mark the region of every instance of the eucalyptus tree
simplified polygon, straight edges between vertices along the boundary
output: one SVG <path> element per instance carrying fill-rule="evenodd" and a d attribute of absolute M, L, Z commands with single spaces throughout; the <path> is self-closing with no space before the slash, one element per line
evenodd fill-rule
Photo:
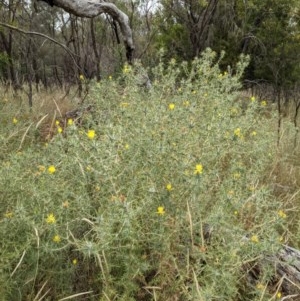
<path fill-rule="evenodd" d="M 134 49 L 134 45 L 132 35 L 132 31 L 129 23 L 129 19 L 127 15 L 114 4 L 109 2 L 106 2 L 102 0 L 55 0 L 40 0 L 47 3 L 52 6 L 56 6 L 61 8 L 67 12 L 76 16 L 81 17 L 92 18 L 101 14 L 108 14 L 114 21 L 118 23 L 123 36 L 123 41 L 125 46 L 126 52 L 126 56 L 129 63 L 132 63 L 133 53 Z"/>

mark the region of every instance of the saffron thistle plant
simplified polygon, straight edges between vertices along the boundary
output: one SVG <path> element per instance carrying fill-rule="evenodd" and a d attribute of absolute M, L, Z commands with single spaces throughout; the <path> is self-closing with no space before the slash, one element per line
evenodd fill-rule
<path fill-rule="evenodd" d="M 178 65 L 173 60 L 166 66 L 161 63 L 152 71 L 153 84 L 149 91 L 135 84 L 138 75 L 128 66 L 124 68 L 120 79 L 111 78 L 93 85 L 88 99 L 94 110 L 84 116 L 80 126 L 72 121 L 47 144 L 27 143 L 23 148 L 6 154 L 1 163 L 0 185 L 1 189 L 0 230 L 2 234 L 0 265 L 0 286 L 2 295 L 8 300 L 34 300 L 42 296 L 46 300 L 71 299 L 76 296 L 93 300 L 269 300 L 272 292 L 262 289 L 272 279 L 272 267 L 266 268 L 266 272 L 259 275 L 258 283 L 247 284 L 247 267 L 263 254 L 273 254 L 284 240 L 286 225 L 289 215 L 272 193 L 272 184 L 269 176 L 276 150 L 276 131 L 272 131 L 274 119 L 260 114 L 260 102 L 250 99 L 246 111 L 239 103 L 240 78 L 249 59 L 243 56 L 238 64 L 226 72 L 219 70 L 217 56 L 213 51 L 208 50 L 190 65 L 185 63 Z M 22 116 L 18 117 L 18 122 L 7 123 L 5 131 L 1 131 L 1 140 L 5 141 L 22 123 Z"/>

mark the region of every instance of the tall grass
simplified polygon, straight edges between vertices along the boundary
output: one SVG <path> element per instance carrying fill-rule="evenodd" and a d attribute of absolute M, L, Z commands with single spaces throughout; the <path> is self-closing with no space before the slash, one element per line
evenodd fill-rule
<path fill-rule="evenodd" d="M 168 300 L 271 300 L 273 295 L 280 300 L 280 287 L 266 289 L 274 274 L 273 267 L 266 268 L 253 284 L 248 281 L 247 270 L 261 255 L 275 253 L 287 239 L 299 243 L 299 236 L 289 228 L 292 214 L 296 216 L 297 210 L 293 205 L 299 185 L 295 183 L 294 196 L 282 201 L 281 194 L 275 193 L 282 166 L 277 145 L 276 114 L 271 112 L 268 104 L 250 96 L 246 107 L 239 102 L 239 80 L 248 59 L 244 58 L 228 73 L 220 72 L 215 52 L 208 50 L 190 66 L 186 64 L 179 65 L 173 60 L 167 65 L 159 64 L 153 71 L 153 85 L 149 91 L 136 84 L 139 75 L 127 65 L 120 78 L 104 80 L 92 86 L 88 101 L 93 110 L 81 118 L 80 122 L 48 119 L 55 134 L 47 143 L 43 138 L 42 127 L 45 122 L 43 113 L 38 119 L 35 109 L 32 113 L 15 112 L 13 103 L 2 103 L 0 138 L 1 142 L 0 207 L 1 254 L 0 259 L 0 291 L 5 300 Z"/>

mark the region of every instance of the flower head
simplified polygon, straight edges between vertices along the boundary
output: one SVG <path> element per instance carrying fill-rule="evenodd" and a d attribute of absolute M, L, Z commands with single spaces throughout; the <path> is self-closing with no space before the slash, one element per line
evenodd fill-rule
<path fill-rule="evenodd" d="M 170 192 L 173 188 L 171 183 L 168 183 L 166 186 L 166 190 Z"/>
<path fill-rule="evenodd" d="M 63 131 L 62 127 L 58 126 L 57 128 L 57 132 L 60 133 L 64 132 Z"/>
<path fill-rule="evenodd" d="M 126 63 L 123 68 L 123 72 L 124 74 L 127 73 L 131 72 L 131 66 Z"/>
<path fill-rule="evenodd" d="M 171 110 L 174 110 L 175 106 L 175 104 L 174 103 L 170 103 L 168 107 L 170 111 Z"/>
<path fill-rule="evenodd" d="M 259 239 L 257 235 L 253 235 L 251 238 L 251 242 L 256 243 L 260 242 L 259 241 Z"/>
<path fill-rule="evenodd" d="M 165 213 L 164 207 L 163 206 L 159 206 L 157 209 L 157 214 L 162 215 L 166 214 Z"/>
<path fill-rule="evenodd" d="M 54 165 L 50 165 L 48 168 L 48 173 L 50 174 L 54 174 L 56 171 L 56 169 Z"/>
<path fill-rule="evenodd" d="M 73 125 L 74 121 L 73 123 L 73 119 L 69 118 L 67 121 L 68 126 L 69 126 Z"/>
<path fill-rule="evenodd" d="M 280 293 L 279 291 L 276 295 L 276 298 L 280 299 L 282 295 L 281 291 Z"/>
<path fill-rule="evenodd" d="M 284 219 L 284 217 L 285 219 L 287 215 L 286 214 L 283 210 L 279 210 L 278 212 L 278 216 Z"/>
<path fill-rule="evenodd" d="M 84 75 L 80 74 L 79 78 L 82 82 L 85 78 Z"/>
<path fill-rule="evenodd" d="M 53 213 L 49 213 L 51 214 L 48 214 L 46 219 L 46 223 L 51 224 L 52 224 L 56 223 L 56 219 Z"/>
<path fill-rule="evenodd" d="M 264 285 L 261 283 L 257 283 L 256 288 L 259 290 L 264 290 L 265 289 L 265 285 Z"/>
<path fill-rule="evenodd" d="M 78 261 L 75 257 L 72 261 L 73 266 L 74 265 L 77 265 Z"/>
<path fill-rule="evenodd" d="M 14 123 L 12 124 L 17 124 L 18 122 L 18 120 L 14 117 L 12 121 Z"/>
<path fill-rule="evenodd" d="M 96 130 L 88 130 L 87 135 L 89 139 L 93 140 L 94 139 L 96 134 L 95 131 Z"/>
<path fill-rule="evenodd" d="M 265 107 L 266 105 L 267 107 L 267 101 L 263 100 L 262 102 L 261 100 L 261 106 Z"/>
<path fill-rule="evenodd" d="M 234 131 L 234 135 L 237 137 L 241 137 L 242 136 L 241 131 L 241 129 L 240 128 L 236 128 Z"/>
<path fill-rule="evenodd" d="M 203 168 L 202 164 L 197 164 L 195 168 L 194 173 L 195 175 L 199 175 L 203 173 Z"/>
<path fill-rule="evenodd" d="M 7 211 L 4 215 L 5 218 L 12 218 L 13 217 L 13 213 L 9 211 Z"/>
<path fill-rule="evenodd" d="M 240 179 L 241 177 L 241 173 L 237 172 L 233 173 L 233 179 L 236 180 Z"/>
<path fill-rule="evenodd" d="M 58 243 L 61 241 L 61 237 L 58 235 L 56 235 L 52 238 L 53 242 Z"/>

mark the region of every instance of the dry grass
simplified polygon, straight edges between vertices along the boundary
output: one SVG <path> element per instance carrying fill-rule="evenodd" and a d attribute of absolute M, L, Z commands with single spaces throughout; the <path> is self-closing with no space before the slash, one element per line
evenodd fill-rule
<path fill-rule="evenodd" d="M 61 90 L 57 89 L 51 93 L 48 91 L 44 90 L 34 93 L 32 100 L 33 106 L 30 108 L 28 101 L 28 96 L 25 88 L 22 90 L 16 92 L 11 88 L 0 87 L 0 93 L 4 96 L 2 100 L 2 114 L 7 114 L 7 118 L 10 119 L 13 111 L 14 118 L 36 124 L 36 127 L 39 131 L 39 135 L 42 141 L 46 141 L 51 139 L 56 129 L 55 124 L 55 120 L 63 120 L 67 112 L 72 110 L 78 107 L 80 100 L 72 91 L 67 95 Z M 7 120 L 8 124 L 11 120 Z"/>

